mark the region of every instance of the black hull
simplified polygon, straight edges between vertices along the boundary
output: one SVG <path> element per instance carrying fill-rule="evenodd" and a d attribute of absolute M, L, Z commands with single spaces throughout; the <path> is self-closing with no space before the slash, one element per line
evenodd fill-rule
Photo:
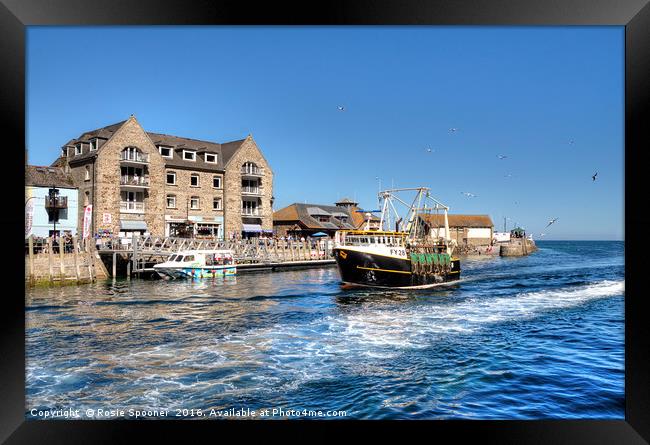
<path fill-rule="evenodd" d="M 334 248 L 334 254 L 342 281 L 346 283 L 377 287 L 409 287 L 426 286 L 459 280 L 460 276 L 460 260 L 456 259 L 452 260 L 451 272 L 446 274 L 416 274 L 411 272 L 411 261 L 406 259 L 390 257 L 338 248 Z"/>

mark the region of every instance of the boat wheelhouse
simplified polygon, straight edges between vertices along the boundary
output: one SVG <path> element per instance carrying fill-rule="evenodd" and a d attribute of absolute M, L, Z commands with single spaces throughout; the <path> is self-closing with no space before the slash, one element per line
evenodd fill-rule
<path fill-rule="evenodd" d="M 209 278 L 233 276 L 236 275 L 236 267 L 234 259 L 230 250 L 188 250 L 186 251 L 180 251 L 170 256 L 165 262 L 155 265 L 154 269 L 161 277 L 166 279 L 187 278 Z"/>

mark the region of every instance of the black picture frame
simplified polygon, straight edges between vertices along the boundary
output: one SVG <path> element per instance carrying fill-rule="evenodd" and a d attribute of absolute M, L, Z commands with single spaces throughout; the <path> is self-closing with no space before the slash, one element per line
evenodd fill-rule
<path fill-rule="evenodd" d="M 501 443 L 622 444 L 641 444 L 650 442 L 649 329 L 645 316 L 642 280 L 644 240 L 634 240 L 638 230 L 650 228 L 650 219 L 638 201 L 648 193 L 642 170 L 646 164 L 640 158 L 648 142 L 650 93 L 650 6 L 647 0 L 493 0 L 371 1 L 284 4 L 273 2 L 255 4 L 234 1 L 86 0 L 0 0 L 0 45 L 3 65 L 0 93 L 4 132 L 5 180 L 12 191 L 11 182 L 23 180 L 25 159 L 20 147 L 25 146 L 25 72 L 26 26 L 47 25 L 443 25 L 617 25 L 625 28 L 625 232 L 630 241 L 625 247 L 625 420 L 454 421 L 382 422 L 356 422 L 342 421 L 326 422 L 249 422 L 91 421 L 25 421 L 24 302 L 19 292 L 4 292 L 1 329 L 0 392 L 3 410 L 0 419 L 0 440 L 9 443 L 120 443 L 132 441 L 134 431 L 163 434 L 169 439 L 172 432 L 184 434 L 218 430 L 220 437 L 226 429 L 237 428 L 238 440 L 272 429 L 290 433 L 296 428 L 318 429 L 319 438 L 339 436 L 338 427 L 352 425 L 376 434 L 405 429 L 419 433 L 429 440 L 440 440 L 443 436 L 456 441 L 472 436 L 476 440 Z M 20 193 L 14 193 L 6 203 L 0 223 L 5 242 L 5 271 L 9 282 L 18 283 L 24 271 L 18 252 L 24 252 L 23 240 L 11 234 L 21 232 L 24 224 Z M 293 435 L 292 440 L 311 440 L 309 435 Z"/>

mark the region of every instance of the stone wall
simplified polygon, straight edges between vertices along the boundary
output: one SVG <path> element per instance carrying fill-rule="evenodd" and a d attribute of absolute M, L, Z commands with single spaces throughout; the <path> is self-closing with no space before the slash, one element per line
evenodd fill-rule
<path fill-rule="evenodd" d="M 243 223 L 241 214 L 242 202 L 242 181 L 241 168 L 245 162 L 254 162 L 263 172 L 261 179 L 260 189 L 261 193 L 258 197 L 261 201 L 260 208 L 261 218 L 255 219 L 265 230 L 273 230 L 272 209 L 271 201 L 273 194 L 273 173 L 269 165 L 252 137 L 249 135 L 228 162 L 226 166 L 224 186 L 225 190 L 225 212 L 224 217 L 226 238 L 232 232 L 240 235 Z"/>
<path fill-rule="evenodd" d="M 165 207 L 166 205 L 166 195 L 174 195 L 176 199 L 176 208 L 172 209 L 168 208 L 165 209 L 165 214 L 175 219 L 186 219 L 188 216 L 193 217 L 199 217 L 206 222 L 214 222 L 216 218 L 224 215 L 224 181 L 223 174 L 212 172 L 206 172 L 182 169 L 177 167 L 166 167 L 164 177 L 166 182 L 166 172 L 174 172 L 176 175 L 176 185 L 169 185 L 165 183 Z M 199 196 L 199 210 L 190 209 L 189 201 L 192 196 Z M 221 211 L 213 210 L 213 202 L 214 198 L 221 198 Z M 199 175 L 199 187 L 191 187 L 191 175 Z M 221 178 L 221 188 L 213 188 L 213 179 L 216 175 Z"/>
<path fill-rule="evenodd" d="M 135 119 L 131 116 L 98 151 L 96 170 L 97 175 L 96 188 L 96 198 L 94 202 L 94 231 L 101 229 L 109 229 L 116 235 L 120 230 L 120 220 L 144 220 L 150 233 L 156 236 L 164 236 L 165 192 L 165 174 L 164 161 L 157 149 L 143 129 Z M 149 176 L 150 182 L 148 189 L 136 189 L 144 192 L 144 214 L 126 213 L 120 213 L 121 189 L 120 185 L 121 165 L 119 158 L 123 149 L 130 146 L 136 147 L 143 153 L 149 155 L 149 162 L 144 168 L 144 174 Z M 104 213 L 111 215 L 110 222 L 104 222 Z"/>

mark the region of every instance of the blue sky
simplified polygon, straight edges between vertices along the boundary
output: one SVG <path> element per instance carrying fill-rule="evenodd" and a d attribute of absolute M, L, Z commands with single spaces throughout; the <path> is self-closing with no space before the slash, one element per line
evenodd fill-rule
<path fill-rule="evenodd" d="M 376 208 L 378 185 L 399 187 L 430 186 L 433 195 L 451 207 L 451 213 L 489 214 L 500 231 L 507 216 L 509 229 L 515 221 L 537 237 L 545 232 L 545 239 L 624 239 L 624 27 L 412 27 L 29 27 L 27 34 L 27 141 L 29 164 L 47 165 L 54 161 L 64 143 L 84 132 L 123 120 L 133 113 L 146 130 L 220 142 L 239 139 L 251 132 L 274 170 L 275 210 L 294 202 L 331 203 L 344 196 L 358 200 L 364 208 Z M 557 222 L 545 230 L 548 219 L 558 217 Z"/>

